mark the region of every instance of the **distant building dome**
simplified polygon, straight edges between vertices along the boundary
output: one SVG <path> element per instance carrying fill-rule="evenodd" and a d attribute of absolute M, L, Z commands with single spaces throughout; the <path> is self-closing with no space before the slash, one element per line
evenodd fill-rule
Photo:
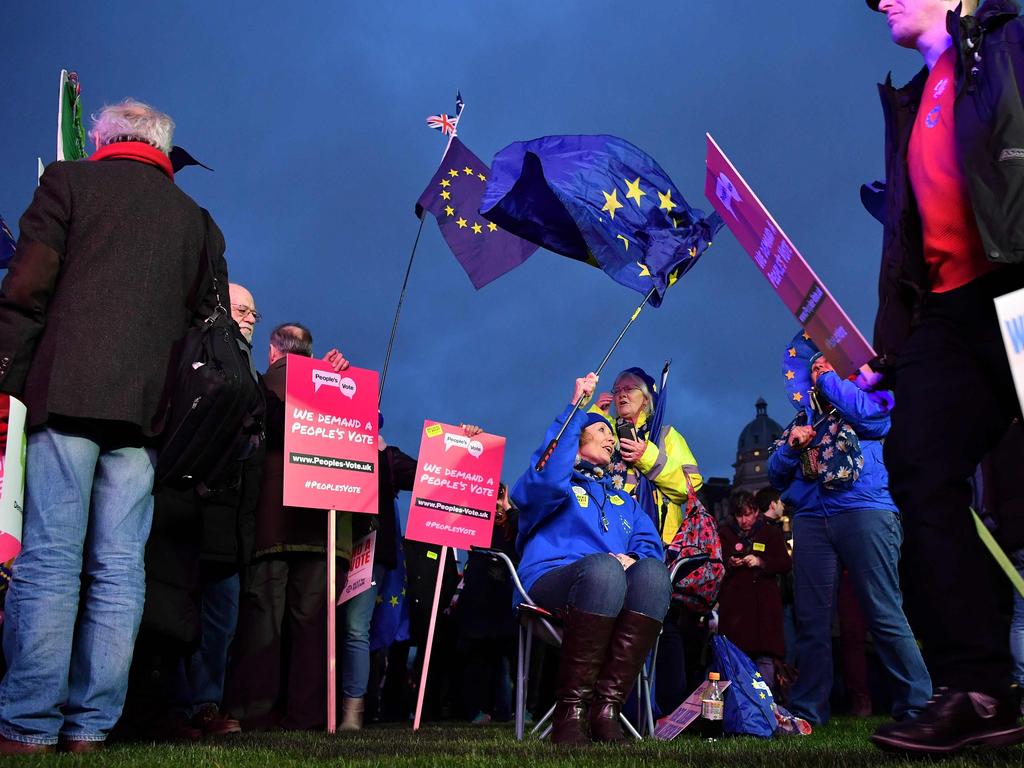
<path fill-rule="evenodd" d="M 756 491 L 768 485 L 767 470 L 768 451 L 781 434 L 784 429 L 767 414 L 767 402 L 760 396 L 755 404 L 756 413 L 755 418 L 744 427 L 740 434 L 737 447 L 737 462 L 733 465 L 736 470 L 733 482 L 733 490 Z"/>

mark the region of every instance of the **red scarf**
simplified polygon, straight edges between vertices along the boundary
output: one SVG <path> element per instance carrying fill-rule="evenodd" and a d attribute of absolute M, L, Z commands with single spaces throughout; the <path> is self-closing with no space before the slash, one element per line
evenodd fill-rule
<path fill-rule="evenodd" d="M 142 142 L 126 141 L 109 144 L 99 149 L 90 156 L 90 161 L 96 161 L 108 159 L 129 159 L 155 166 L 162 171 L 173 181 L 174 177 L 174 172 L 169 156 L 151 145 Z"/>

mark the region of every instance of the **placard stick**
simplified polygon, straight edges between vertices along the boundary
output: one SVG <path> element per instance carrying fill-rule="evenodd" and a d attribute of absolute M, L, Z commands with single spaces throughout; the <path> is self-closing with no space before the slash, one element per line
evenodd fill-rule
<path fill-rule="evenodd" d="M 326 544 L 327 570 L 327 714 L 327 732 L 331 734 L 336 733 L 336 685 L 337 681 L 336 670 L 336 543 L 337 511 L 333 509 L 328 511 Z"/>
<path fill-rule="evenodd" d="M 440 555 L 432 607 L 423 661 L 413 727 L 414 731 L 418 730 L 420 726 L 433 640 L 446 559 L 448 550 L 448 546 L 443 546 Z"/>

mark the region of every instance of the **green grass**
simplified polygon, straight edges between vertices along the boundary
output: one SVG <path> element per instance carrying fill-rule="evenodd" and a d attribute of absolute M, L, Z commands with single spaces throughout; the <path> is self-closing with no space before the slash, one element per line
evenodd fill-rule
<path fill-rule="evenodd" d="M 623 768 L 651 765 L 672 765 L 699 768 L 722 765 L 737 768 L 847 767 L 908 765 L 919 766 L 940 762 L 944 766 L 1024 766 L 1024 747 L 1001 750 L 969 750 L 947 760 L 909 759 L 880 752 L 867 741 L 868 734 L 882 721 L 839 718 L 807 737 L 787 737 L 766 741 L 750 738 L 727 738 L 712 743 L 684 733 L 672 742 L 643 741 L 618 747 L 598 746 L 574 750 L 559 749 L 535 740 L 516 743 L 510 726 L 426 725 L 415 735 L 409 727 L 371 727 L 357 734 L 283 733 L 244 734 L 195 745 L 118 744 L 109 746 L 105 752 L 86 756 L 54 755 L 4 759 L 4 766 L 153 766 L 210 766 L 218 768 L 349 766 L 413 767 L 444 766 L 502 768 L 545 768 L 549 766 Z"/>

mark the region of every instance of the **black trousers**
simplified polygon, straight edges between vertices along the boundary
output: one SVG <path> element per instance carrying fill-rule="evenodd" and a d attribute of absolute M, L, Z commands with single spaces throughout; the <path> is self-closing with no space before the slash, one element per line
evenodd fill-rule
<path fill-rule="evenodd" d="M 969 481 L 982 458 L 995 447 L 1020 411 L 992 299 L 1024 285 L 1024 267 L 1004 267 L 952 292 L 928 295 L 920 318 L 901 355 L 897 371 L 892 428 L 883 449 L 893 496 L 904 517 L 903 584 L 908 616 L 921 644 L 934 685 L 1001 694 L 1009 688 L 1011 667 L 1008 620 L 1003 608 L 1009 596 L 1009 583 L 979 539 L 969 509 L 972 497 Z"/>

